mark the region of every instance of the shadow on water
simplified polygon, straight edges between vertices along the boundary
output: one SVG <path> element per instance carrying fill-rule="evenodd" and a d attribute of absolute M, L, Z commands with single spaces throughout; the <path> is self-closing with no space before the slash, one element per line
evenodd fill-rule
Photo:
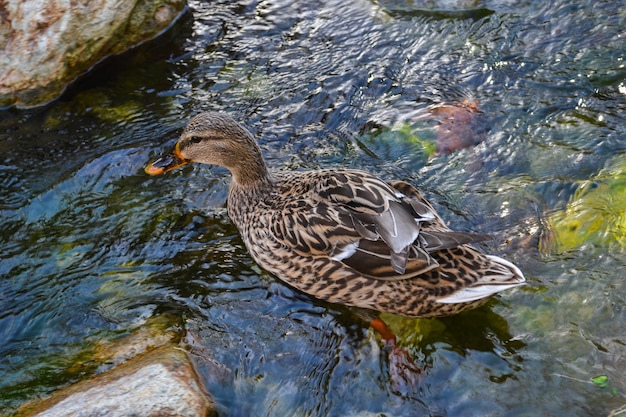
<path fill-rule="evenodd" d="M 68 91 L 64 97 L 42 109 L 0 112 L 0 374 L 0 415 L 6 415 L 23 401 L 48 394 L 93 372 L 89 364 L 76 368 L 79 353 L 101 340 L 114 338 L 158 314 L 172 313 L 185 319 L 186 348 L 193 354 L 206 386 L 218 399 L 221 415 L 404 416 L 560 415 L 565 409 L 571 416 L 606 415 L 624 404 L 626 296 L 622 285 L 624 265 L 622 183 L 626 104 L 623 34 L 626 16 L 617 2 L 548 3 L 491 1 L 383 2 L 191 2 L 191 12 L 165 36 L 106 63 Z M 277 169 L 309 169 L 338 166 L 367 169 L 387 179 L 402 179 L 418 184 L 453 229 L 490 233 L 496 238 L 480 248 L 511 260 L 524 270 L 530 285 L 504 294 L 478 310 L 442 319 L 385 318 L 421 370 L 417 385 L 399 387 L 392 383 L 388 348 L 355 310 L 321 303 L 290 289 L 253 264 L 225 211 L 229 173 L 217 167 L 187 167 L 159 178 L 147 178 L 142 169 L 150 158 L 171 147 L 187 119 L 205 109 L 231 112 L 257 135 L 269 165 Z M 475 146 L 445 155 L 434 153 L 440 122 L 431 118 L 433 106 L 476 101 L 481 116 L 481 139 Z M 560 232 L 556 225 L 577 226 L 564 251 L 539 250 L 538 237 Z M 606 220 L 599 235 L 566 214 L 579 213 Z M 609 382 L 604 388 L 588 382 L 596 375 L 607 375 Z"/>

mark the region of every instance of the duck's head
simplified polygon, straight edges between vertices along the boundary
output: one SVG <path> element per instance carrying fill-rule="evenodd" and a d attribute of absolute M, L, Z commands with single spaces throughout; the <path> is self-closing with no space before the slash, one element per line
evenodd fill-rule
<path fill-rule="evenodd" d="M 250 132 L 228 115 L 214 112 L 208 112 L 197 115 L 188 123 L 171 153 L 156 159 L 145 168 L 145 172 L 151 175 L 161 174 L 192 162 L 196 162 L 223 166 L 230 170 L 235 180 L 241 183 L 267 178 L 267 170 L 259 148 Z"/>

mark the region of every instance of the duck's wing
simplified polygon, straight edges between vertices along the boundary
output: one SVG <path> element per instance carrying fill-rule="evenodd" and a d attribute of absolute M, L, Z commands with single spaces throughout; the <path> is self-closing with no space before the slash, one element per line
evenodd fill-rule
<path fill-rule="evenodd" d="M 435 251 L 452 248 L 474 242 L 490 239 L 489 235 L 453 232 L 448 229 L 432 207 L 415 188 L 403 181 L 391 185 L 367 173 L 355 172 L 343 172 L 333 176 L 325 182 L 325 187 L 318 191 L 318 198 L 316 204 L 318 214 L 331 212 L 340 220 L 336 222 L 337 227 L 328 227 L 324 229 L 325 236 L 316 239 L 330 242 L 331 251 L 329 255 L 367 276 L 379 279 L 394 280 L 411 278 L 437 267 L 438 263 L 430 254 Z M 312 224 L 324 220 L 313 217 L 308 221 Z"/>

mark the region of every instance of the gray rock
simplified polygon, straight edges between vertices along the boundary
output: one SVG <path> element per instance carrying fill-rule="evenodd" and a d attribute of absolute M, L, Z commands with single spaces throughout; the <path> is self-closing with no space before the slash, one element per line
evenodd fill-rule
<path fill-rule="evenodd" d="M 183 416 L 211 416 L 215 414 L 212 400 L 203 390 L 194 371 L 193 367 L 186 354 L 182 350 L 169 346 L 164 346 L 89 380 L 83 381 L 59 391 L 50 398 L 24 407 L 18 415 L 22 416 L 53 417 L 95 417 L 158 416 L 178 417 Z"/>
<path fill-rule="evenodd" d="M 215 416 L 213 399 L 203 388 L 188 354 L 179 345 L 183 331 L 181 318 L 170 315 L 160 315 L 151 318 L 126 336 L 112 341 L 104 340 L 76 356 L 74 365 L 67 372 L 71 374 L 84 375 L 92 373 L 96 367 L 100 372 L 96 375 L 56 391 L 48 398 L 34 400 L 22 405 L 15 417 L 46 417 L 69 416 L 75 417 L 160 416 L 178 417 L 183 416 Z M 216 363 L 208 368 L 222 372 L 221 365 Z M 205 360 L 211 359 L 207 351 Z"/>
<path fill-rule="evenodd" d="M 185 0 L 59 0 L 51 2 L 47 0 L 9 0 L 0 2 L 0 106 L 32 107 L 46 103 L 58 97 L 71 82 L 107 56 L 120 53 L 142 42 L 153 38 L 170 26 L 184 11 Z"/>

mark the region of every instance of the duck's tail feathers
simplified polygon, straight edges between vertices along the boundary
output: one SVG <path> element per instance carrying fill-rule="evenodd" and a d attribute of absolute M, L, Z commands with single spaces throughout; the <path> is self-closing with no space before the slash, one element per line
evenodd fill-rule
<path fill-rule="evenodd" d="M 519 268 L 510 262 L 496 256 L 490 255 L 485 255 L 491 262 L 490 267 L 485 270 L 482 278 L 473 285 L 462 289 L 449 296 L 437 300 L 438 302 L 448 304 L 463 303 L 475 301 L 488 297 L 498 292 L 525 284 L 525 277 Z"/>

